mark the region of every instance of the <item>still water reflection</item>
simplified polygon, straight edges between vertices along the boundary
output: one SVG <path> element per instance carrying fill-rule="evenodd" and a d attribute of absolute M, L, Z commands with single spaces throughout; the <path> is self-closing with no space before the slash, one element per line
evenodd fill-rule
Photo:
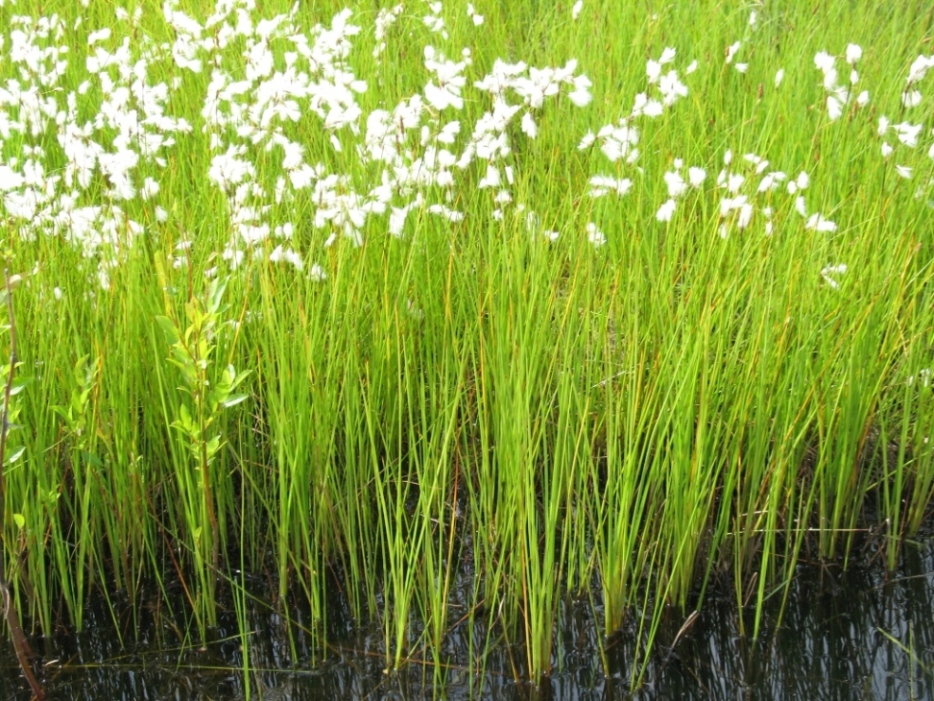
<path fill-rule="evenodd" d="M 288 637 L 280 616 L 259 605 L 251 614 L 254 631 L 248 642 L 252 672 L 247 681 L 241 673 L 243 651 L 232 612 L 224 616 L 215 641 L 202 651 L 187 650 L 165 612 L 145 610 L 134 619 L 127 605 L 99 606 L 89 611 L 86 631 L 76 636 L 66 632 L 34 643 L 43 660 L 60 659 L 45 670 L 50 699 L 98 701 L 139 700 L 235 700 L 247 697 L 265 700 L 478 698 L 490 700 L 551 699 L 805 699 L 810 700 L 879 699 L 934 699 L 934 546 L 905 548 L 898 570 L 889 577 L 871 563 L 851 565 L 845 573 L 833 566 L 802 565 L 790 591 L 783 619 L 778 624 L 779 596 L 766 605 L 763 636 L 754 642 L 740 635 L 740 614 L 751 627 L 752 612 L 738 613 L 734 599 L 709 596 L 700 615 L 673 649 L 669 648 L 685 619 L 673 610 L 658 632 L 656 651 L 646 671 L 645 683 L 635 694 L 628 691 L 636 636 L 634 628 L 604 645 L 608 676 L 600 661 L 600 634 L 589 600 L 568 602 L 560 608 L 555 639 L 555 674 L 537 690 L 515 678 L 522 669 L 522 650 L 497 643 L 485 656 L 480 653 L 496 638 L 479 624 L 454 627 L 445 643 L 445 668 L 419 663 L 420 653 L 402 671 L 385 675 L 380 631 L 351 626 L 337 605 L 332 616 L 331 648 L 325 660 L 314 659 L 301 633 Z M 0 645 L 0 700 L 25 701 L 30 699 L 5 636 Z M 303 612 L 296 610 L 294 623 L 301 625 Z M 115 634 L 114 617 L 124 637 Z"/>

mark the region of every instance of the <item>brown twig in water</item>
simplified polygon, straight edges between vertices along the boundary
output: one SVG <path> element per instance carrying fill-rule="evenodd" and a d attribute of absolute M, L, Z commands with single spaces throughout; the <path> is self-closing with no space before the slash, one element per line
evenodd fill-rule
<path fill-rule="evenodd" d="M 2 595 L 3 614 L 9 627 L 16 656 L 36 701 L 45 701 L 45 694 L 32 669 L 30 660 L 34 655 L 21 625 L 18 613 L 13 603 L 5 571 L 5 548 L 0 547 L 0 591 Z M 12 301 L 12 290 L 8 271 L 4 270 L 7 308 L 10 325 L 10 368 L 4 392 L 2 410 L 0 414 L 0 543 L 3 543 L 3 527 L 5 523 L 4 505 L 5 501 L 5 481 L 3 471 L 7 438 L 9 430 L 8 411 L 17 361 L 16 352 L 16 334 Z"/>

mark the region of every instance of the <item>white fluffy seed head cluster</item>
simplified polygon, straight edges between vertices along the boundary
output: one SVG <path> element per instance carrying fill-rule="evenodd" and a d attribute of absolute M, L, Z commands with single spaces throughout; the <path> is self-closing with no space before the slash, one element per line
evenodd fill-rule
<path fill-rule="evenodd" d="M 852 96 L 859 81 L 859 75 L 855 66 L 862 56 L 861 46 L 850 44 L 846 47 L 845 60 L 849 67 L 848 84 L 841 84 L 836 66 L 836 58 L 823 50 L 815 55 L 814 61 L 815 65 L 823 74 L 823 87 L 827 91 L 826 106 L 828 116 L 831 121 L 835 121 L 840 118 L 851 101 L 858 107 L 864 107 L 869 104 L 870 99 L 869 92 L 866 90 L 860 91 L 854 100 Z"/>
<path fill-rule="evenodd" d="M 269 18 L 261 17 L 254 0 L 220 0 L 203 22 L 181 11 L 178 0 L 166 0 L 162 12 L 175 38 L 161 44 L 132 29 L 141 23 L 141 13 L 118 10 L 114 27 L 82 28 L 87 43 L 78 52 L 69 47 L 81 21 L 69 28 L 59 16 L 14 17 L 0 39 L 0 63 L 9 75 L 0 86 L 0 198 L 3 214 L 25 238 L 60 236 L 96 264 L 95 280 L 104 286 L 136 238 L 165 230 L 174 207 L 164 202 L 163 176 L 188 161 L 178 142 L 201 139 L 209 155 L 206 172 L 182 175 L 196 181 L 206 179 L 225 205 L 220 220 L 229 227 L 229 237 L 217 263 L 233 269 L 257 259 L 289 267 L 319 281 L 328 277 L 316 258 L 340 240 L 359 246 L 371 230 L 404 237 L 413 230 L 413 214 L 455 224 L 472 215 L 459 207 L 467 187 L 490 205 L 480 214 L 502 220 L 510 210 L 530 230 L 554 242 L 562 224 L 516 200 L 523 173 L 515 141 L 536 139 L 555 102 L 586 109 L 592 100 L 591 81 L 574 60 L 545 68 L 498 59 L 481 75 L 468 48 L 451 51 L 442 2 L 429 2 L 421 19 L 434 42 L 421 48 L 422 87 L 395 103 L 364 110 L 360 103 L 372 86 L 353 71 L 352 53 L 364 29 L 346 9 L 324 24 L 300 26 L 296 10 Z M 836 224 L 805 201 L 812 183 L 804 171 L 793 178 L 754 152 L 734 160 L 729 150 L 712 186 L 707 177 L 716 160 L 688 164 L 675 156 L 656 177 L 665 194 L 651 205 L 658 223 L 671 225 L 686 197 L 715 198 L 721 237 L 753 230 L 769 235 L 793 226 L 817 233 L 834 233 Z M 668 46 L 646 62 L 644 80 L 621 117 L 587 132 L 577 144 L 604 165 L 587 180 L 588 201 L 630 198 L 652 174 L 642 170 L 644 134 L 680 108 L 698 61 L 679 66 L 677 49 Z M 902 95 L 903 121 L 879 117 L 877 133 L 883 158 L 897 155 L 894 173 L 910 180 L 918 169 L 910 154 L 926 146 L 934 159 L 934 139 L 906 115 L 923 103 L 923 84 L 934 58 L 920 55 L 910 66 Z M 821 50 L 813 60 L 822 77 L 827 119 L 833 123 L 869 104 L 869 91 L 857 92 L 863 50 L 850 43 L 839 57 Z M 407 10 L 401 4 L 380 10 L 373 21 L 374 57 L 383 62 L 394 39 L 393 28 Z M 200 79 L 207 85 L 203 94 L 183 97 L 197 102 L 197 124 L 173 113 L 174 98 Z M 591 245 L 602 246 L 613 232 L 590 213 L 584 232 Z M 173 265 L 185 266 L 199 238 L 187 231 L 173 250 Z M 744 39 L 725 47 L 726 63 L 742 73 Z M 820 272 L 830 288 L 846 269 L 838 262 Z M 476 27 L 486 20 L 469 3 L 466 13 Z M 479 107 L 473 124 L 463 120 L 468 105 Z M 746 35 L 759 29 L 758 15 L 751 14 Z M 580 19 L 584 4 L 576 2 L 571 19 Z M 69 76 L 83 70 L 83 79 L 74 87 Z M 175 67 L 164 80 L 166 62 Z"/>
<path fill-rule="evenodd" d="M 160 174 L 168 167 L 178 135 L 194 131 L 185 119 L 172 116 L 167 107 L 188 73 L 209 75 L 208 87 L 200 102 L 200 129 L 211 149 L 206 178 L 225 198 L 231 235 L 221 258 L 233 269 L 256 257 L 288 265 L 323 280 L 324 270 L 296 248 L 296 229 L 309 226 L 326 231 L 325 247 L 341 236 L 359 245 L 370 220 L 378 219 L 393 235 L 403 235 L 407 213 L 414 209 L 455 222 L 465 215 L 452 206 L 455 182 L 474 166 L 481 169 L 480 189 L 490 189 L 498 208 L 510 203 L 514 179 L 510 125 L 517 120 L 526 139 L 537 137 L 539 116 L 548 101 L 563 93 L 573 104 L 588 104 L 590 83 L 572 61 L 561 68 L 540 68 L 500 62 L 472 87 L 489 98 L 491 107 L 465 136 L 457 113 L 463 109 L 471 57 L 466 48 L 454 61 L 432 46 L 424 47 L 425 88 L 392 107 L 364 114 L 357 99 L 369 86 L 351 70 L 349 58 L 360 29 L 348 9 L 336 14 L 329 24 L 306 29 L 297 25 L 294 12 L 269 18 L 258 18 L 254 0 L 221 0 L 204 23 L 194 19 L 169 0 L 162 11 L 175 36 L 171 43 L 130 42 L 131 32 L 104 28 L 89 33 L 84 62 L 87 77 L 75 91 L 60 85 L 71 61 L 83 59 L 67 49 L 68 29 L 56 15 L 35 20 L 18 16 L 0 48 L 20 76 L 0 86 L 0 147 L 13 136 L 26 142 L 21 151 L 0 161 L 0 189 L 4 215 L 18 222 L 21 236 L 58 235 L 71 242 L 99 265 L 102 284 L 133 238 L 164 223 L 169 215 L 160 201 Z M 401 5 L 380 12 L 376 19 L 377 57 L 384 53 L 390 28 L 403 12 Z M 281 221 L 291 202 L 302 196 L 314 206 L 310 222 Z M 424 22 L 431 31 L 447 39 L 440 3 L 430 3 Z M 45 137 L 51 129 L 66 166 L 51 172 Z M 177 74 L 168 83 L 152 80 L 151 64 L 167 60 L 174 64 Z M 326 149 L 357 163 L 346 171 L 329 167 Z M 305 125 L 318 139 L 299 140 L 292 125 Z M 187 264 L 190 238 L 172 260 L 178 266 Z M 279 167 L 273 185 L 268 176 L 270 160 Z M 124 11 L 117 22 L 138 22 Z M 374 173 L 368 183 L 351 173 Z M 484 19 L 470 8 L 475 26 Z"/>

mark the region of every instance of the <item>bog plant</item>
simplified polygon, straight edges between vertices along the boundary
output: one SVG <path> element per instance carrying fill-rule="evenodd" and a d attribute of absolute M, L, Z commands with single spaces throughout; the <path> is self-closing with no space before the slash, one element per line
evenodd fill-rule
<path fill-rule="evenodd" d="M 11 298 L 14 280 L 17 284 L 22 278 L 17 275 L 12 280 L 8 271 L 4 270 L 4 300 L 7 313 L 7 321 L 2 330 L 8 338 L 9 363 L 2 367 L 3 398 L 0 410 L 0 524 L 7 523 L 5 507 L 6 499 L 5 469 L 16 462 L 23 452 L 22 448 L 8 452 L 8 441 L 11 431 L 19 427 L 12 422 L 18 411 L 14 397 L 24 385 L 16 380 L 16 371 L 18 364 L 15 320 Z M 5 627 L 8 631 L 21 670 L 37 701 L 45 701 L 44 690 L 36 677 L 33 667 L 34 654 L 20 620 L 19 607 L 14 599 L 7 573 L 8 550 L 13 550 L 12 544 L 4 539 L 3 546 L 0 550 L 0 599 Z M 14 513 L 12 520 L 18 529 L 24 530 L 27 522 L 22 513 Z M 21 553 L 13 551 L 14 558 Z"/>
<path fill-rule="evenodd" d="M 263 7 L 247 0 L 127 8 L 0 6 L 0 222 L 14 268 L 27 273 L 16 300 L 24 367 L 37 378 L 20 397 L 22 452 L 6 472 L 4 544 L 12 588 L 37 629 L 49 630 L 60 603 L 78 626 L 86 597 L 124 591 L 134 601 L 151 581 L 173 608 L 169 582 L 180 582 L 197 639 L 209 638 L 219 602 L 233 596 L 247 650 L 246 572 L 274 572 L 276 604 L 308 603 L 318 652 L 326 654 L 327 602 L 343 595 L 354 618 L 382 625 L 387 669 L 401 667 L 418 649 L 443 680 L 445 643 L 455 625 L 486 630 L 489 640 L 471 640 L 481 670 L 485 644 L 520 643 L 526 656 L 515 672 L 539 679 L 556 664 L 552 629 L 562 596 L 589 596 L 608 639 L 623 629 L 641 641 L 630 682 L 639 683 L 667 611 L 690 619 L 711 586 L 731 588 L 739 605 L 754 608 L 785 591 L 803 551 L 846 562 L 858 538 L 876 534 L 893 568 L 902 542 L 925 525 L 934 495 L 934 298 L 930 217 L 934 164 L 927 9 L 911 3 L 774 7 L 676 4 L 654 13 L 597 3 L 409 3 L 377 8 Z"/>
<path fill-rule="evenodd" d="M 205 300 L 194 298 L 185 303 L 185 321 L 164 316 L 154 317 L 164 333 L 170 349 L 169 362 L 179 370 L 183 384 L 179 387 L 185 398 L 167 410 L 176 417 L 168 425 L 178 433 L 188 458 L 179 460 L 176 472 L 179 494 L 184 500 L 185 525 L 191 534 L 193 546 L 192 553 L 199 591 L 204 597 L 194 612 L 200 622 L 215 623 L 216 605 L 214 598 L 214 586 L 220 574 L 220 549 L 225 539 L 226 524 L 218 519 L 217 490 L 212 486 L 216 480 L 225 478 L 216 471 L 217 455 L 224 445 L 220 426 L 223 411 L 246 400 L 249 395 L 233 391 L 250 375 L 248 371 L 237 373 L 231 363 L 218 372 L 214 368 L 218 336 L 226 308 L 222 301 L 227 282 L 215 278 L 208 287 Z"/>

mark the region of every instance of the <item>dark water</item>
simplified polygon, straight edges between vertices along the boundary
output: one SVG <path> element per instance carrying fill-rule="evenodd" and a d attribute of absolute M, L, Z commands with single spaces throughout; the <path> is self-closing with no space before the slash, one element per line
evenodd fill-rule
<path fill-rule="evenodd" d="M 709 596 L 699 616 L 673 649 L 669 648 L 686 618 L 675 610 L 662 623 L 642 687 L 633 694 L 629 689 L 638 623 L 634 616 L 631 629 L 604 644 L 607 674 L 600 660 L 601 637 L 590 601 L 568 601 L 561 606 L 555 635 L 554 674 L 538 689 L 522 681 L 523 649 L 504 644 L 481 624 L 456 626 L 445 639 L 445 668 L 424 663 L 430 653 L 414 650 L 411 661 L 400 671 L 384 674 L 383 641 L 379 629 L 353 627 L 336 606 L 326 659 L 314 658 L 301 631 L 303 612 L 293 611 L 291 640 L 281 616 L 258 604 L 251 609 L 250 663 L 250 698 L 271 700 L 366 699 L 754 699 L 934 699 L 934 545 L 906 546 L 897 571 L 887 577 L 879 566 L 865 560 L 843 571 L 837 566 L 802 564 L 791 587 L 783 618 L 778 625 L 779 596 L 767 602 L 763 633 L 757 642 L 739 634 L 740 614 L 752 626 L 752 611 L 738 613 L 734 598 Z M 117 602 L 88 609 L 86 630 L 77 636 L 67 631 L 33 643 L 43 661 L 59 660 L 43 668 L 50 699 L 99 701 L 138 700 L 234 700 L 246 698 L 242 643 L 232 611 L 223 616 L 214 641 L 199 652 L 186 645 L 182 626 L 163 611 L 144 608 L 134 620 L 129 606 Z M 0 644 L 0 701 L 30 699 L 6 636 Z"/>

